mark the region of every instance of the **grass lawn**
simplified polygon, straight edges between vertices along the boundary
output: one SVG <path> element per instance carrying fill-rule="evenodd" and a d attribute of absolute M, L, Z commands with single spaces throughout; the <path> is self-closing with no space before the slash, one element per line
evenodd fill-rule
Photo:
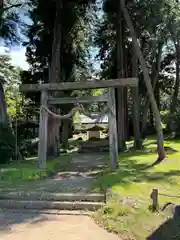
<path fill-rule="evenodd" d="M 153 167 L 149 167 L 157 158 L 155 140 L 151 139 L 144 142 L 144 149 L 139 151 L 134 152 L 132 151 L 119 155 L 119 170 L 113 172 L 107 169 L 103 173 L 97 180 L 94 189 L 112 189 L 113 192 L 116 193 L 113 197 L 109 199 L 108 204 L 94 215 L 96 221 L 110 231 L 113 231 L 119 234 L 124 239 L 132 239 L 139 240 L 143 239 L 154 240 L 180 240 L 180 220 L 167 219 L 168 215 L 172 216 L 170 209 L 163 212 L 159 210 L 159 213 L 153 213 L 148 209 L 152 202 L 150 198 L 150 194 L 153 188 L 158 188 L 159 193 L 166 194 L 172 196 L 179 196 L 178 198 L 163 196 L 159 196 L 159 203 L 160 207 L 167 202 L 179 203 L 180 205 L 180 140 L 169 141 L 165 141 L 165 145 L 167 148 L 167 154 L 168 158 L 162 163 Z M 122 199 L 124 199 L 124 204 L 122 203 Z M 150 236 L 154 232 L 155 235 Z"/>
<path fill-rule="evenodd" d="M 21 162 L 13 162 L 10 164 L 6 164 L 0 165 L 0 189 L 2 190 L 24 186 L 29 186 L 41 180 L 42 178 L 51 177 L 57 173 L 55 172 L 62 171 L 68 171 L 71 164 L 71 159 L 70 155 L 64 155 L 66 156 L 61 156 L 53 160 L 49 161 L 47 161 L 47 170 L 43 171 L 38 170 L 36 166 L 37 164 L 37 158 L 30 158 L 25 160 Z"/>

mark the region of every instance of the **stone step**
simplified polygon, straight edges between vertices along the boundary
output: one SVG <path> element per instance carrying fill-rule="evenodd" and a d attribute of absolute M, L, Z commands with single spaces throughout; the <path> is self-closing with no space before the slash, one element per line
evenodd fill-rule
<path fill-rule="evenodd" d="M 40 192 L 28 192 L 22 191 L 20 192 L 0 192 L 0 200 L 6 199 L 19 200 L 35 200 L 54 201 L 62 201 L 60 202 L 66 201 L 70 202 L 77 201 L 97 202 L 104 202 L 105 200 L 105 196 L 104 194 L 96 193 L 58 193 Z"/>
<path fill-rule="evenodd" d="M 74 202 L 62 201 L 64 202 L 58 201 L 44 201 L 40 200 L 28 201 L 23 200 L 5 199 L 1 199 L 0 202 L 0 206 L 3 210 L 3 208 L 12 209 L 22 209 L 20 210 L 27 209 L 44 209 L 65 210 L 82 210 L 93 211 L 97 210 L 103 206 L 105 204 L 101 202 Z"/>
<path fill-rule="evenodd" d="M 0 213 L 7 212 L 11 214 L 20 214 L 24 213 L 31 214 L 38 214 L 55 215 L 70 215 L 77 216 L 81 215 L 86 216 L 91 216 L 93 213 L 93 211 L 77 210 L 62 210 L 46 209 L 22 209 L 14 209 L 0 208 Z"/>

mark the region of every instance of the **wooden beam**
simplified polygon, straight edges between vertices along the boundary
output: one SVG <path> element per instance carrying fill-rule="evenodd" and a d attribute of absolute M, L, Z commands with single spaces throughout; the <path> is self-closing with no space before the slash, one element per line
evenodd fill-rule
<path fill-rule="evenodd" d="M 152 204 L 152 210 L 154 211 L 158 211 L 158 205 L 159 207 L 158 200 L 158 189 L 153 189 L 151 194 Z"/>
<path fill-rule="evenodd" d="M 20 90 L 24 92 L 36 91 L 49 90 L 53 91 L 62 90 L 70 90 L 85 89 L 89 89 L 104 88 L 111 87 L 130 86 L 136 86 L 138 83 L 138 79 L 136 78 L 121 78 L 121 79 L 101 80 L 97 80 L 78 82 L 67 82 L 57 83 L 37 84 L 24 84 L 20 86 Z"/>
<path fill-rule="evenodd" d="M 108 104 L 109 110 L 108 125 L 109 123 L 109 140 L 110 156 L 111 162 L 113 169 L 117 169 L 118 167 L 118 144 L 117 131 L 116 116 L 116 112 L 115 95 L 115 89 L 113 88 L 109 88 L 108 92 L 109 98 Z"/>
<path fill-rule="evenodd" d="M 47 129 L 48 119 L 48 115 L 47 111 L 43 108 L 40 108 L 40 114 L 39 131 L 39 138 L 38 155 L 38 160 L 37 165 L 39 169 L 46 169 L 46 164 L 47 146 Z M 41 105 L 47 107 L 47 103 L 48 95 L 47 91 L 42 91 L 41 96 Z"/>
<path fill-rule="evenodd" d="M 56 104 L 60 104 L 77 103 L 90 103 L 107 102 L 108 100 L 108 95 L 101 95 L 99 96 L 90 96 L 74 97 L 57 98 L 49 97 L 48 100 L 48 104 L 52 105 Z"/>

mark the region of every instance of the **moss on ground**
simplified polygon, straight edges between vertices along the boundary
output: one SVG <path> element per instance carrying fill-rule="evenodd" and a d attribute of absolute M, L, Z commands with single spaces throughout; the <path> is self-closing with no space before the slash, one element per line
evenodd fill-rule
<path fill-rule="evenodd" d="M 67 171 L 70 169 L 71 165 L 71 159 L 72 159 L 70 155 L 65 155 L 67 156 L 61 156 L 53 160 L 49 161 L 47 161 L 47 169 L 43 171 L 40 171 L 37 167 L 37 158 L 30 158 L 20 162 L 13 162 L 9 164 L 6 164 L 0 165 L 0 187 L 1 189 L 12 188 L 20 186 L 23 186 L 35 183 L 41 180 L 46 178 L 51 177 L 60 171 Z"/>

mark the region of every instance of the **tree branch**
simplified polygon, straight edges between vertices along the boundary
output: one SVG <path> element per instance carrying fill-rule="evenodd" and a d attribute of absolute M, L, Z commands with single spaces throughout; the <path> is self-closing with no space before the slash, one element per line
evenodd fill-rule
<path fill-rule="evenodd" d="M 5 11 L 11 10 L 9 9 L 16 8 L 22 6 L 22 4 L 16 4 L 3 8 L 1 6 L 0 11 L 1 16 Z M 0 2 L 0 4 L 1 4 L 1 3 Z"/>

